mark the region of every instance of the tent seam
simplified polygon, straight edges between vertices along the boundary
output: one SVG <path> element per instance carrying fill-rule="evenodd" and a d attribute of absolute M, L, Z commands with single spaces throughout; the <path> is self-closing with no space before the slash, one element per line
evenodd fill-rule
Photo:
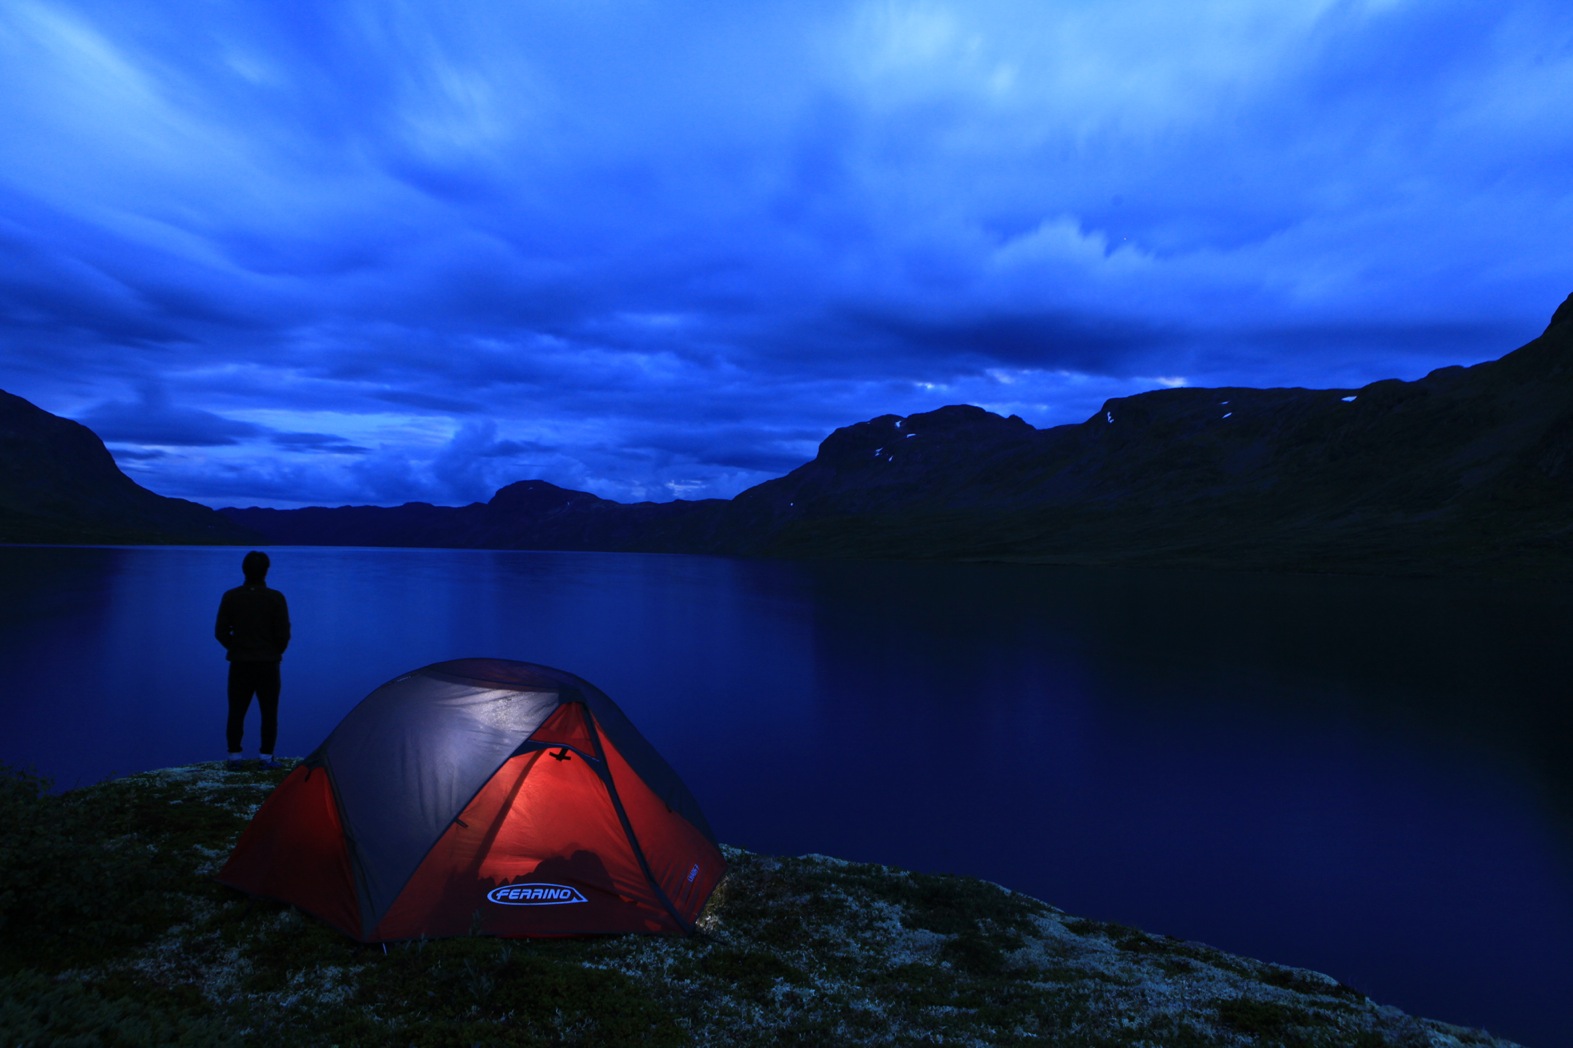
<path fill-rule="evenodd" d="M 682 918 L 652 870 L 629 820 L 616 783 L 612 776 L 610 764 L 606 760 L 598 723 L 592 712 L 585 704 L 586 721 L 597 755 L 603 766 L 609 795 L 631 848 L 648 882 L 665 908 L 683 934 L 691 934 L 694 927 Z"/>

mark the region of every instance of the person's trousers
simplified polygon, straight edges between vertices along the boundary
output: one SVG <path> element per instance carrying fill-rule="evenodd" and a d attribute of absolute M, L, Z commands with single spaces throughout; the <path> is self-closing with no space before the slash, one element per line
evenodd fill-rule
<path fill-rule="evenodd" d="M 276 740 L 278 703 L 281 689 L 280 662 L 232 662 L 229 669 L 227 739 L 228 751 L 234 754 L 241 751 L 244 722 L 252 697 L 256 697 L 261 715 L 261 754 L 272 754 Z"/>

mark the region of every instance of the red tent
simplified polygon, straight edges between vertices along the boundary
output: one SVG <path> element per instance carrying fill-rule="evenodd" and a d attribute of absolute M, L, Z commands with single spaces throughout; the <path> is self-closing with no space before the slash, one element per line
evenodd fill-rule
<path fill-rule="evenodd" d="M 352 709 L 322 744 L 285 779 L 257 812 L 217 879 L 244 892 L 286 900 L 363 942 L 477 934 L 517 937 L 629 932 L 688 934 L 726 865 L 699 806 L 678 777 L 605 693 L 572 674 L 531 663 L 468 658 L 435 664 L 385 683 Z"/>

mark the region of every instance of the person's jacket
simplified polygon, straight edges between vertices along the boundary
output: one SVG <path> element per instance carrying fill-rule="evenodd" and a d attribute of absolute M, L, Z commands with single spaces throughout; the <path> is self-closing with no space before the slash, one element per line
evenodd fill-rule
<path fill-rule="evenodd" d="M 224 592 L 219 608 L 215 628 L 215 636 L 227 651 L 227 659 L 232 662 L 279 662 L 290 640 L 290 625 L 286 601 L 282 592 L 258 583 L 248 583 Z"/>

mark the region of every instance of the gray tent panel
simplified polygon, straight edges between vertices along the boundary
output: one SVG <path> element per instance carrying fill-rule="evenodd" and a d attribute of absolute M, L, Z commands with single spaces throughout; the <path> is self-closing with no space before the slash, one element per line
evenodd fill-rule
<path fill-rule="evenodd" d="M 368 933 L 388 910 L 432 845 L 498 769 L 559 705 L 559 690 L 522 690 L 519 683 L 478 681 L 457 675 L 421 671 L 400 677 L 376 690 L 352 710 L 309 760 L 325 757 L 332 771 L 346 837 L 356 856 L 362 919 Z"/>

